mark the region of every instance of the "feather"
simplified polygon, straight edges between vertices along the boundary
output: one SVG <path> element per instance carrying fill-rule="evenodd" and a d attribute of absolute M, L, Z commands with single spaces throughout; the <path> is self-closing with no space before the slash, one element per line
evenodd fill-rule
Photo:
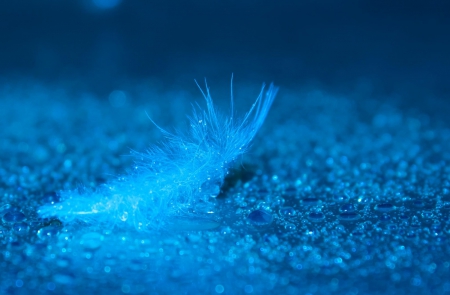
<path fill-rule="evenodd" d="M 115 227 L 133 227 L 138 230 L 147 230 L 160 228 L 169 224 L 171 219 L 193 215 L 193 208 L 200 203 L 207 203 L 219 194 L 225 177 L 237 158 L 247 151 L 253 138 L 264 122 L 278 90 L 272 83 L 266 91 L 264 84 L 258 97 L 249 110 L 242 118 L 234 118 L 233 95 L 231 105 L 232 109 L 229 118 L 218 112 L 213 103 L 207 83 L 205 90 L 200 89 L 206 102 L 206 108 L 202 108 L 198 105 L 193 106 L 193 114 L 188 118 L 190 127 L 188 132 L 171 133 L 154 124 L 164 134 L 165 140 L 159 145 L 153 146 L 143 153 L 134 153 L 137 159 L 136 169 L 131 173 L 120 177 L 93 190 L 82 189 L 60 192 L 61 202 L 42 206 L 38 212 L 43 217 L 55 217 L 66 223 L 79 222 Z"/>

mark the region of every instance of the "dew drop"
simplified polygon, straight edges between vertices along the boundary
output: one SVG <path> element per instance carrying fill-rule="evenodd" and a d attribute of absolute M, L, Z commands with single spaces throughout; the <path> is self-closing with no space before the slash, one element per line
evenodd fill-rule
<path fill-rule="evenodd" d="M 415 238 L 416 236 L 416 234 L 414 230 L 411 230 L 406 234 L 406 238 L 411 239 Z"/>
<path fill-rule="evenodd" d="M 27 223 L 21 222 L 19 223 L 15 223 L 13 227 L 14 232 L 19 235 L 26 235 L 29 230 L 29 225 Z"/>
<path fill-rule="evenodd" d="M 230 227 L 226 226 L 224 227 L 223 227 L 220 229 L 220 233 L 223 235 L 229 235 L 231 232 L 232 231 Z"/>
<path fill-rule="evenodd" d="M 320 236 L 320 232 L 316 229 L 309 229 L 306 231 L 306 235 L 313 238 L 316 238 Z"/>
<path fill-rule="evenodd" d="M 308 206 L 312 206 L 317 204 L 321 201 L 317 198 L 311 197 L 307 198 L 302 199 L 302 201 L 303 205 Z"/>
<path fill-rule="evenodd" d="M 348 198 L 348 197 L 344 195 L 338 194 L 334 195 L 333 194 L 333 199 L 337 202 L 343 202 L 349 199 Z"/>
<path fill-rule="evenodd" d="M 440 225 L 434 225 L 431 227 L 431 231 L 433 236 L 437 236 L 441 235 L 442 231 L 440 227 Z"/>
<path fill-rule="evenodd" d="M 270 224 L 273 220 L 273 215 L 263 210 L 256 210 L 252 212 L 247 217 L 250 222 L 255 225 L 265 225 Z"/>
<path fill-rule="evenodd" d="M 359 237 L 364 235 L 364 231 L 360 229 L 358 229 L 354 230 L 351 234 L 351 236 Z"/>
<path fill-rule="evenodd" d="M 399 217 L 400 219 L 405 220 L 409 219 L 409 216 L 406 214 L 402 213 Z"/>
<path fill-rule="evenodd" d="M 373 199 L 369 197 L 365 196 L 361 196 L 357 199 L 358 203 L 364 204 L 368 204 L 372 203 Z"/>
<path fill-rule="evenodd" d="M 21 222 L 25 220 L 26 220 L 26 216 L 23 213 L 19 211 L 10 211 L 3 215 L 2 220 L 3 222 L 8 223 L 14 223 Z"/>
<path fill-rule="evenodd" d="M 257 204 L 256 208 L 263 211 L 270 212 L 272 211 L 272 209 L 270 205 L 265 202 L 261 202 Z"/>
<path fill-rule="evenodd" d="M 68 285 L 73 283 L 74 279 L 71 275 L 65 274 L 61 274 L 55 274 L 53 277 L 54 281 L 60 284 L 64 285 Z"/>
<path fill-rule="evenodd" d="M 311 212 L 310 214 L 309 212 L 308 219 L 311 220 L 313 222 L 320 222 L 324 220 L 325 218 L 324 214 L 320 212 Z"/>
<path fill-rule="evenodd" d="M 420 208 L 425 206 L 425 205 L 424 201 L 420 200 L 417 200 L 413 202 L 413 203 L 415 207 L 419 207 Z"/>
<path fill-rule="evenodd" d="M 447 210 L 450 209 L 450 202 L 446 201 L 445 203 L 444 201 L 442 208 Z"/>
<path fill-rule="evenodd" d="M 6 213 L 10 211 L 13 211 L 14 208 L 9 204 L 5 204 L 1 206 L 0 207 L 0 216 L 2 216 Z"/>
<path fill-rule="evenodd" d="M 389 224 L 387 227 L 388 229 L 392 231 L 396 231 L 398 228 L 396 224 Z"/>
<path fill-rule="evenodd" d="M 338 224 L 335 229 L 336 229 L 336 232 L 341 234 L 346 232 L 346 228 L 341 224 Z"/>
<path fill-rule="evenodd" d="M 290 230 L 294 230 L 296 229 L 296 225 L 292 223 L 286 223 L 284 227 L 286 228 L 284 229 Z"/>
<path fill-rule="evenodd" d="M 375 206 L 375 210 L 382 212 L 387 212 L 395 210 L 396 208 L 397 207 L 392 204 L 388 203 L 380 203 L 382 204 L 378 204 Z"/>
<path fill-rule="evenodd" d="M 354 212 L 345 212 L 340 214 L 339 215 L 339 219 L 345 221 L 351 221 L 358 220 L 360 217 L 360 215 Z"/>
<path fill-rule="evenodd" d="M 385 213 L 383 214 L 379 217 L 379 220 L 382 222 L 389 222 L 391 218 L 390 217 L 388 214 Z"/>
<path fill-rule="evenodd" d="M 45 240 L 49 239 L 58 235 L 59 233 L 60 227 L 51 225 L 42 228 L 38 230 L 37 235 L 40 239 Z"/>
<path fill-rule="evenodd" d="M 268 243 L 270 243 L 274 245 L 277 245 L 279 241 L 278 237 L 277 236 L 272 234 L 272 235 L 265 234 L 264 237 L 264 241 Z"/>
<path fill-rule="evenodd" d="M 100 234 L 95 232 L 85 233 L 81 238 L 80 243 L 85 249 L 94 250 L 100 248 L 102 244 L 104 239 L 103 235 Z"/>
<path fill-rule="evenodd" d="M 291 217 L 296 215 L 296 210 L 294 208 L 290 207 L 284 207 L 279 210 L 280 215 L 287 217 Z"/>
<path fill-rule="evenodd" d="M 434 215 L 432 211 L 430 210 L 424 210 L 421 215 L 422 215 L 423 218 L 430 218 L 434 217 Z"/>
<path fill-rule="evenodd" d="M 339 211 L 342 213 L 347 212 L 352 212 L 356 211 L 356 209 L 354 205 L 350 203 L 346 203 L 348 204 L 344 204 L 340 207 Z"/>
<path fill-rule="evenodd" d="M 282 206 L 285 202 L 284 198 L 277 196 L 277 198 L 276 196 L 272 202 L 272 206 L 276 207 L 277 206 Z"/>

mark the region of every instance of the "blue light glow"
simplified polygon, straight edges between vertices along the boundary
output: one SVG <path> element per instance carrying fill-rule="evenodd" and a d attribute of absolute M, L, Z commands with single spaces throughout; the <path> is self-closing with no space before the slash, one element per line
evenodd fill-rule
<path fill-rule="evenodd" d="M 121 3 L 121 0 L 92 0 L 93 4 L 99 8 L 102 9 L 109 9 L 113 8 L 117 6 Z"/>

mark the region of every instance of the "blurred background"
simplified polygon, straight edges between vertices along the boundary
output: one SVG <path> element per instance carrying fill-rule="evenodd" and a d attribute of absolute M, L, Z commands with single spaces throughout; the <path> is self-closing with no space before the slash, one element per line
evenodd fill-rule
<path fill-rule="evenodd" d="M 166 88 L 195 88 L 192 79 L 229 80 L 232 72 L 241 81 L 274 81 L 282 86 L 311 85 L 334 92 L 362 91 L 381 96 L 400 93 L 409 97 L 410 102 L 423 101 L 425 97 L 447 97 L 450 91 L 450 22 L 448 1 L 342 1 L 320 0 L 316 1 L 224 0 L 169 1 L 163 0 L 148 1 L 126 0 L 42 0 L 38 1 L 0 1 L 0 76 L 7 79 L 23 77 L 54 83 L 64 82 L 106 96 L 118 85 L 132 81 L 147 79 L 158 81 Z"/>

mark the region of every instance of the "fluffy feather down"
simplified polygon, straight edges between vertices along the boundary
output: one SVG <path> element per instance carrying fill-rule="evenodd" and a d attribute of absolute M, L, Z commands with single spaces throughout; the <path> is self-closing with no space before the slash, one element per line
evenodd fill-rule
<path fill-rule="evenodd" d="M 61 203 L 44 205 L 38 212 L 43 217 L 55 216 L 64 222 L 82 221 L 88 223 L 103 224 L 107 226 L 131 226 L 139 230 L 144 230 L 163 227 L 169 222 L 171 217 L 189 216 L 196 205 L 218 195 L 224 179 L 236 158 L 246 152 L 252 140 L 262 125 L 276 95 L 278 88 L 271 84 L 266 91 L 263 84 L 260 94 L 248 112 L 241 118 L 234 118 L 233 95 L 231 95 L 231 113 L 229 117 L 219 113 L 215 108 L 207 84 L 206 92 L 202 91 L 207 106 L 203 110 L 198 104 L 193 107 L 193 115 L 189 117 L 190 128 L 187 133 L 171 133 L 156 125 L 165 136 L 165 141 L 159 146 L 151 147 L 146 153 L 136 153 L 138 163 L 134 172 L 103 185 L 92 191 L 61 191 Z"/>

